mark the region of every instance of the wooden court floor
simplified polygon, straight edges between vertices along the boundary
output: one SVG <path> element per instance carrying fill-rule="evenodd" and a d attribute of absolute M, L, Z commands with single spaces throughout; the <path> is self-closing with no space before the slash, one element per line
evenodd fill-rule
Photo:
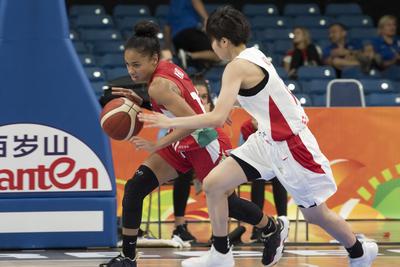
<path fill-rule="evenodd" d="M 117 254 L 116 250 L 73 250 L 67 251 L 61 250 L 41 251 L 33 250 L 31 251 L 0 251 L 0 267 L 45 267 L 49 266 L 82 267 L 96 266 Z M 292 267 L 296 266 L 315 267 L 333 267 L 348 266 L 347 262 L 346 251 L 340 247 L 334 246 L 317 246 L 287 246 L 283 258 L 276 266 L 281 267 Z M 143 248 L 141 257 L 138 262 L 138 266 L 143 267 L 179 267 L 181 260 L 191 256 L 202 255 L 208 248 L 194 248 L 183 250 L 168 248 Z M 236 266 L 245 267 L 253 267 L 262 266 L 261 261 L 260 263 L 262 247 L 244 247 L 235 247 L 234 251 Z M 377 267 L 400 266 L 400 246 L 381 246 L 379 252 L 380 254 L 373 265 Z"/>

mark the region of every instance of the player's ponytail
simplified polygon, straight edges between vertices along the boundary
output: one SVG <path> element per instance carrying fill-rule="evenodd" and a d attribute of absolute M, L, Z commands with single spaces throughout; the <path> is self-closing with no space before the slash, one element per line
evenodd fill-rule
<path fill-rule="evenodd" d="M 160 31 L 158 25 L 151 21 L 139 21 L 134 27 L 134 36 L 129 38 L 125 45 L 125 50 L 134 49 L 140 53 L 150 56 L 157 54 L 160 59 L 160 45 L 158 40 L 157 35 Z"/>
<path fill-rule="evenodd" d="M 157 38 L 157 34 L 159 33 L 159 29 L 158 25 L 150 21 L 139 21 L 134 27 L 134 32 L 136 37 L 140 37 Z"/>

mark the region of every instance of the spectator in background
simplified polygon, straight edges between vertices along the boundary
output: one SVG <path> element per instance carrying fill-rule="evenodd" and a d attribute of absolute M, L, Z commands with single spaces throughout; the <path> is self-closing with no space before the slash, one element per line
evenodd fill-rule
<path fill-rule="evenodd" d="M 341 77 L 341 72 L 344 68 L 355 67 L 360 67 L 364 73 L 369 73 L 373 69 L 381 69 L 381 65 L 382 65 L 380 56 L 376 53 L 371 43 L 366 43 L 361 47 L 346 40 L 347 34 L 347 29 L 342 23 L 332 23 L 329 28 L 329 37 L 331 44 L 323 49 L 323 60 L 324 64 L 333 66 L 337 72 L 337 76 Z"/>
<path fill-rule="evenodd" d="M 323 49 L 323 60 L 324 64 L 333 66 L 339 73 L 343 68 L 350 67 L 359 66 L 360 64 L 359 60 L 357 60 L 356 55 L 357 47 L 346 40 L 347 34 L 347 28 L 343 24 L 339 23 L 332 23 L 328 29 L 329 33 L 329 37 L 331 44 Z"/>
<path fill-rule="evenodd" d="M 282 185 L 276 177 L 271 180 L 272 184 L 273 192 L 273 196 L 276 210 L 278 216 L 287 216 L 287 207 L 288 197 L 286 189 Z M 261 208 L 262 211 L 264 207 L 265 197 L 264 195 L 265 191 L 265 180 L 260 179 L 254 180 L 251 184 L 251 201 Z M 257 131 L 258 127 L 257 121 L 253 118 L 248 119 L 250 120 L 245 121 L 242 125 L 240 130 L 243 141 L 247 140 L 249 136 Z M 261 230 L 254 226 L 252 232 L 250 239 L 257 242 L 261 242 Z"/>
<path fill-rule="evenodd" d="M 293 49 L 289 51 L 283 59 L 284 67 L 288 73 L 289 77 L 293 79 L 297 79 L 297 71 L 300 66 L 311 66 L 322 65 L 320 53 L 315 45 L 311 41 L 311 37 L 309 32 L 306 28 L 302 27 L 295 27 L 293 30 L 294 37 L 293 38 Z"/>
<path fill-rule="evenodd" d="M 203 29 L 208 17 L 207 12 L 201 0 L 171 0 L 170 3 L 168 19 L 167 24 L 164 28 L 165 42 L 166 47 L 172 51 L 173 51 L 172 43 L 185 69 L 188 65 L 192 65 L 199 70 L 202 70 L 211 64 L 220 61 L 212 49 L 210 41 Z"/>
<path fill-rule="evenodd" d="M 397 20 L 395 16 L 389 15 L 385 15 L 379 20 L 378 25 L 378 35 L 380 35 L 373 40 L 373 45 L 376 51 L 381 57 L 383 61 L 383 68 L 385 69 L 393 65 L 400 65 L 400 37 L 396 35 L 397 31 Z"/>

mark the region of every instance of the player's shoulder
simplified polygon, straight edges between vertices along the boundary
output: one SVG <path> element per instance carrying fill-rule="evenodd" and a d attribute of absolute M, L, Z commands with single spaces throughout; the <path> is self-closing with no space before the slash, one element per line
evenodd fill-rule
<path fill-rule="evenodd" d="M 224 72 L 233 73 L 236 75 L 243 73 L 249 65 L 250 64 L 251 64 L 248 60 L 240 58 L 236 58 L 230 62 L 226 65 L 225 70 Z"/>
<path fill-rule="evenodd" d="M 170 97 L 172 92 L 174 92 L 178 94 L 180 94 L 179 88 L 178 88 L 174 82 L 164 77 L 155 77 L 152 82 L 149 86 L 148 92 L 151 98 L 156 99 L 162 99 Z"/>
<path fill-rule="evenodd" d="M 258 69 L 257 65 L 254 63 L 246 59 L 241 58 L 237 58 L 232 61 L 226 66 L 225 71 L 226 72 L 233 74 L 233 75 L 242 77 L 243 76 L 248 76 L 249 73 L 253 73 L 255 69 Z"/>
<path fill-rule="evenodd" d="M 165 77 L 161 76 L 156 76 L 152 81 L 149 86 L 148 91 L 149 95 L 152 96 L 159 94 L 163 94 L 165 92 L 172 86 L 174 86 L 174 83 L 169 79 Z"/>

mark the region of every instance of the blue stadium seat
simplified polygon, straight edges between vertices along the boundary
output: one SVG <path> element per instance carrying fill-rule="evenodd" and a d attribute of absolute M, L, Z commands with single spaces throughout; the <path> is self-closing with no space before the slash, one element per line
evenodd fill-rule
<path fill-rule="evenodd" d="M 124 67 L 116 67 L 118 68 L 107 69 L 105 70 L 108 82 L 109 81 L 110 81 L 117 78 L 125 76 L 129 75 L 128 74 L 127 69 Z"/>
<path fill-rule="evenodd" d="M 313 106 L 320 107 L 325 107 L 326 105 L 326 95 L 324 94 L 315 94 L 311 95 L 311 97 L 312 100 Z"/>
<path fill-rule="evenodd" d="M 250 19 L 250 22 L 253 30 L 263 30 L 267 28 L 292 28 L 293 26 L 293 19 L 289 17 L 273 16 L 257 16 Z"/>
<path fill-rule="evenodd" d="M 289 39 L 292 37 L 293 37 L 292 29 L 265 29 L 267 30 L 259 31 L 257 34 L 257 38 L 261 40 L 262 41 L 274 41 L 278 39 Z"/>
<path fill-rule="evenodd" d="M 314 39 L 316 40 L 315 43 L 318 46 L 322 49 L 330 45 L 331 43 L 332 42 L 328 39 L 320 38 L 322 39 Z"/>
<path fill-rule="evenodd" d="M 104 72 L 101 68 L 93 67 L 85 67 L 84 69 L 88 78 L 90 81 L 91 82 L 98 82 L 105 81 L 105 76 Z"/>
<path fill-rule="evenodd" d="M 133 30 L 131 29 L 127 30 L 122 31 L 122 35 L 125 40 L 129 39 L 132 35 L 133 37 Z"/>
<path fill-rule="evenodd" d="M 392 66 L 382 72 L 383 77 L 389 79 L 393 80 L 397 80 L 400 81 L 400 66 Z"/>
<path fill-rule="evenodd" d="M 351 28 L 349 31 L 349 37 L 352 39 L 356 39 L 369 40 L 377 36 L 377 32 L 376 28 Z"/>
<path fill-rule="evenodd" d="M 99 97 L 103 95 L 103 87 L 105 84 L 105 82 L 101 81 L 99 82 L 91 82 L 91 85 L 97 97 Z"/>
<path fill-rule="evenodd" d="M 80 39 L 79 34 L 77 33 L 78 32 L 72 29 L 70 29 L 69 32 L 69 38 L 73 41 L 79 41 Z"/>
<path fill-rule="evenodd" d="M 320 9 L 318 5 L 314 3 L 310 3 L 308 4 L 286 4 L 284 7 L 284 9 L 283 14 L 286 16 L 291 16 L 310 15 L 319 15 L 320 13 Z"/>
<path fill-rule="evenodd" d="M 260 15 L 265 16 L 267 15 L 270 16 L 274 15 L 275 16 L 279 15 L 278 9 L 276 5 L 272 4 L 245 4 L 242 9 L 243 13 L 247 16 L 249 17 L 256 16 Z"/>
<path fill-rule="evenodd" d="M 286 70 L 282 67 L 278 67 L 275 63 L 275 68 L 277 72 L 277 73 L 282 80 L 287 80 L 288 78 L 288 74 Z"/>
<path fill-rule="evenodd" d="M 394 86 L 394 87 L 397 92 L 400 92 L 400 82 L 396 82 L 394 81 L 392 82 Z"/>
<path fill-rule="evenodd" d="M 101 41 L 103 40 L 106 41 L 111 41 L 122 40 L 122 37 L 120 32 L 116 30 L 112 29 L 83 29 L 79 31 L 83 41 Z"/>
<path fill-rule="evenodd" d="M 214 95 L 218 96 L 220 92 L 221 86 L 221 82 L 219 81 L 209 81 L 209 86 L 210 90 Z"/>
<path fill-rule="evenodd" d="M 373 93 L 392 93 L 396 92 L 396 90 L 394 84 L 389 80 L 379 79 L 381 80 L 377 80 L 367 79 L 369 80 L 362 79 L 360 81 L 363 87 L 366 94 Z"/>
<path fill-rule="evenodd" d="M 89 51 L 87 46 L 86 46 L 84 42 L 80 41 L 74 41 L 73 44 L 76 51 L 76 52 L 81 54 L 86 53 Z"/>
<path fill-rule="evenodd" d="M 347 14 L 345 15 L 350 15 L 354 14 L 354 15 L 358 14 L 362 14 L 362 10 L 359 4 L 355 3 L 348 3 L 340 4 L 336 3 L 332 3 L 327 5 L 325 11 L 325 15 L 334 16 L 342 15 Z"/>
<path fill-rule="evenodd" d="M 350 67 L 342 70 L 341 77 L 344 78 L 364 79 L 374 79 L 381 78 L 382 74 L 378 71 L 373 69 L 368 73 L 363 73 L 359 67 Z"/>
<path fill-rule="evenodd" d="M 266 41 L 262 42 L 262 50 L 267 56 L 272 57 L 277 55 L 274 52 L 274 43 L 271 41 L 267 41 L 265 42 Z"/>
<path fill-rule="evenodd" d="M 123 53 L 124 49 L 124 44 L 120 41 L 111 41 L 105 42 L 107 41 L 103 41 L 99 42 L 93 43 L 93 53 L 100 55 L 108 53 Z"/>
<path fill-rule="evenodd" d="M 369 28 L 374 27 L 373 22 L 371 17 L 366 15 L 343 15 L 337 17 L 336 21 L 341 23 L 348 27 L 349 28 L 358 28 L 367 27 Z"/>
<path fill-rule="evenodd" d="M 84 16 L 79 16 L 75 19 L 74 26 L 81 29 L 83 28 L 102 29 L 113 28 L 114 24 L 112 19 L 111 16 L 107 15 L 82 15 Z"/>
<path fill-rule="evenodd" d="M 129 17 L 122 17 L 118 19 L 116 19 L 116 22 L 118 27 L 121 31 L 130 30 L 132 33 L 135 24 L 136 24 L 140 21 L 146 20 L 151 21 L 158 24 L 159 23 L 156 17 L 150 16 L 133 16 Z"/>
<path fill-rule="evenodd" d="M 300 84 L 296 81 L 292 80 L 284 80 L 284 82 L 289 90 L 293 93 L 296 94 L 300 93 L 302 91 L 301 88 Z"/>
<path fill-rule="evenodd" d="M 272 62 L 275 67 L 279 67 L 283 66 L 283 61 L 284 55 L 274 54 L 276 53 L 272 54 L 268 54 L 267 52 L 266 56 L 271 58 Z M 288 78 L 287 75 L 286 73 L 286 78 Z M 283 78 L 282 75 L 281 78 Z"/>
<path fill-rule="evenodd" d="M 274 52 L 277 53 L 282 54 L 286 54 L 288 51 L 293 49 L 293 41 L 289 39 L 285 40 L 276 40 L 274 43 Z"/>
<path fill-rule="evenodd" d="M 166 24 L 168 23 L 167 19 L 166 19 L 159 17 L 157 18 L 158 22 L 158 23 L 160 27 L 160 29 L 163 29 Z"/>
<path fill-rule="evenodd" d="M 185 69 L 185 71 L 189 76 L 189 77 L 197 73 L 198 73 L 198 71 L 195 67 L 189 66 Z"/>
<path fill-rule="evenodd" d="M 147 5 L 123 5 L 119 4 L 114 7 L 113 14 L 114 17 L 121 17 L 140 16 L 151 16 L 149 8 Z"/>
<path fill-rule="evenodd" d="M 307 93 L 311 95 L 316 94 L 325 94 L 327 86 L 330 80 L 326 79 L 314 79 L 310 81 L 301 81 L 303 92 Z"/>
<path fill-rule="evenodd" d="M 312 40 L 317 40 L 315 41 L 324 40 L 328 40 L 328 31 L 327 29 L 315 28 L 311 28 L 307 29 L 309 30 Z"/>
<path fill-rule="evenodd" d="M 155 16 L 158 18 L 165 18 L 163 19 L 167 18 L 167 17 L 169 13 L 169 5 L 165 4 L 162 4 L 157 6 L 155 12 Z"/>
<path fill-rule="evenodd" d="M 362 84 L 358 81 L 354 79 L 334 79 L 329 82 L 327 88 L 327 107 L 332 107 L 339 106 L 344 107 L 355 106 L 360 107 L 365 107 L 365 101 L 363 88 Z"/>
<path fill-rule="evenodd" d="M 205 75 L 206 76 L 204 77 L 210 81 L 221 81 L 224 68 L 218 67 L 213 67 L 215 68 L 211 68 Z"/>
<path fill-rule="evenodd" d="M 307 16 L 301 15 L 303 16 L 299 16 L 295 17 L 294 21 L 294 25 L 296 26 L 300 26 L 308 28 L 327 28 L 332 22 L 332 18 L 325 16 Z"/>
<path fill-rule="evenodd" d="M 266 48 L 264 48 L 264 46 L 262 42 L 256 40 L 252 40 L 248 42 L 246 46 L 249 47 L 254 47 L 262 51 L 266 50 Z"/>
<path fill-rule="evenodd" d="M 120 67 L 124 68 L 124 59 L 122 53 L 120 54 L 107 54 L 103 56 L 99 56 L 97 59 L 97 62 L 100 67 L 105 68 L 111 68 Z"/>
<path fill-rule="evenodd" d="M 295 94 L 296 97 L 300 102 L 302 106 L 312 106 L 312 101 L 310 97 L 306 94 Z"/>
<path fill-rule="evenodd" d="M 81 62 L 84 67 L 94 67 L 96 66 L 96 62 L 94 56 L 90 54 L 78 54 L 79 58 Z"/>
<path fill-rule="evenodd" d="M 301 66 L 298 70 L 298 76 L 300 80 L 324 79 L 331 79 L 336 78 L 336 73 L 334 69 L 332 67 L 328 66 Z"/>
<path fill-rule="evenodd" d="M 105 14 L 105 10 L 103 6 L 101 5 L 72 5 L 69 10 L 69 16 L 71 17 L 75 17 L 83 15 L 103 15 Z"/>
<path fill-rule="evenodd" d="M 400 94 L 396 93 L 390 93 L 384 94 L 374 93 L 366 96 L 366 102 L 367 106 L 400 106 Z"/>

